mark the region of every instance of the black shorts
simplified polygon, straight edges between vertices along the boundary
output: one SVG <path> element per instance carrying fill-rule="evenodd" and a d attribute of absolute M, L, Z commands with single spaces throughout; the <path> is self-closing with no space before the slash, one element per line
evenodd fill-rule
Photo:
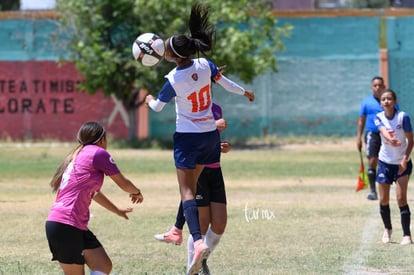
<path fill-rule="evenodd" d="M 52 255 L 52 260 L 56 260 L 65 264 L 78 264 L 83 265 L 85 262 L 83 255 L 83 249 L 92 249 L 102 247 L 101 243 L 97 239 L 95 235 L 90 230 L 84 231 L 72 226 L 60 223 L 59 222 L 47 221 L 45 227 L 46 231 L 46 235 Z"/>
<path fill-rule="evenodd" d="M 220 167 L 216 168 L 211 168 L 205 167 L 201 173 L 197 183 L 196 200 L 198 207 L 209 206 L 211 202 L 222 203 L 226 204 L 226 195 L 224 181 L 221 168 Z"/>
<path fill-rule="evenodd" d="M 381 145 L 381 138 L 379 133 L 371 132 L 366 132 L 365 134 L 366 154 L 368 158 L 374 157 L 378 157 Z"/>

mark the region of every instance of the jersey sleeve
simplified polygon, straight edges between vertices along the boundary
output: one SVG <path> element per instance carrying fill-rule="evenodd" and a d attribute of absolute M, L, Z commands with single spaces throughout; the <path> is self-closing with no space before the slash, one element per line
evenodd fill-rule
<path fill-rule="evenodd" d="M 366 110 L 365 106 L 366 106 L 365 102 L 365 98 L 361 103 L 359 111 L 359 116 L 366 116 Z"/>
<path fill-rule="evenodd" d="M 384 125 L 381 119 L 378 115 L 376 115 L 374 120 L 375 126 L 376 126 L 378 130 L 382 127 L 384 126 Z"/>
<path fill-rule="evenodd" d="M 95 154 L 93 161 L 93 164 L 96 169 L 102 171 L 105 175 L 110 176 L 120 173 L 120 171 L 115 163 L 115 162 L 107 151 L 103 149 L 99 149 Z"/>
<path fill-rule="evenodd" d="M 158 98 L 161 101 L 165 103 L 167 103 L 172 100 L 171 99 L 175 97 L 176 95 L 175 91 L 171 84 L 168 78 L 164 84 L 164 85 L 159 93 Z"/>
<path fill-rule="evenodd" d="M 208 59 L 208 63 L 211 71 L 211 79 L 213 82 L 217 82 L 217 80 L 221 77 L 221 73 L 218 68 L 214 63 L 209 60 Z"/>
<path fill-rule="evenodd" d="M 412 127 L 409 116 L 405 113 L 404 114 L 402 122 L 402 127 L 405 133 L 406 132 L 412 132 Z"/>

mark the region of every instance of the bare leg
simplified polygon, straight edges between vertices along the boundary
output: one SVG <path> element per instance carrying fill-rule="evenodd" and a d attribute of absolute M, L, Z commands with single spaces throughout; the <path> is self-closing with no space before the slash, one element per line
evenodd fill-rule
<path fill-rule="evenodd" d="M 85 249 L 84 252 L 85 263 L 86 263 L 91 271 L 99 271 L 108 274 L 111 272 L 112 268 L 112 263 L 109 257 L 103 247 L 97 247 L 99 248 L 91 249 Z"/>
<path fill-rule="evenodd" d="M 220 235 L 224 233 L 227 222 L 227 213 L 226 204 L 222 203 L 211 202 L 210 206 L 211 212 L 211 228 L 213 232 Z"/>
<path fill-rule="evenodd" d="M 204 206 L 202 207 L 198 207 L 199 214 L 199 218 L 201 234 L 204 235 L 206 234 L 207 230 L 210 225 L 211 219 L 210 212 L 210 206 Z"/>
<path fill-rule="evenodd" d="M 392 185 L 384 183 L 382 184 L 378 184 L 379 190 L 380 201 L 380 205 L 389 205 L 389 204 L 390 186 Z"/>
<path fill-rule="evenodd" d="M 398 178 L 397 182 L 396 183 L 396 193 L 398 205 L 400 207 L 407 205 L 407 192 L 409 177 L 410 176 L 406 175 L 405 176 Z"/>
<path fill-rule="evenodd" d="M 65 275 L 84 275 L 84 265 L 74 264 L 69 264 L 59 263 L 62 269 L 63 270 Z"/>

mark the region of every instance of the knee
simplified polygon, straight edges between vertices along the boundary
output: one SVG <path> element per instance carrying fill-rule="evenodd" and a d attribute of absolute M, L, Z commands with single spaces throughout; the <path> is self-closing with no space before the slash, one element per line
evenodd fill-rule
<path fill-rule="evenodd" d="M 215 233 L 219 235 L 223 234 L 225 230 L 226 226 L 226 221 L 223 221 L 219 222 L 212 222 L 211 226 L 211 230 Z"/>

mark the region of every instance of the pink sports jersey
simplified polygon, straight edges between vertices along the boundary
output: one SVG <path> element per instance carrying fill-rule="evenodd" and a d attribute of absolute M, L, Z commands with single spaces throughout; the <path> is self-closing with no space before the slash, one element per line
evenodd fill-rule
<path fill-rule="evenodd" d="M 104 175 L 110 176 L 120 173 L 120 172 L 114 161 L 106 150 L 96 145 L 87 145 L 79 152 L 74 162 L 68 165 L 62 177 L 61 184 L 55 202 L 52 207 L 47 220 L 70 225 L 83 230 L 87 230 L 88 221 L 90 216 L 89 207 L 94 194 L 100 190 L 103 184 Z"/>

